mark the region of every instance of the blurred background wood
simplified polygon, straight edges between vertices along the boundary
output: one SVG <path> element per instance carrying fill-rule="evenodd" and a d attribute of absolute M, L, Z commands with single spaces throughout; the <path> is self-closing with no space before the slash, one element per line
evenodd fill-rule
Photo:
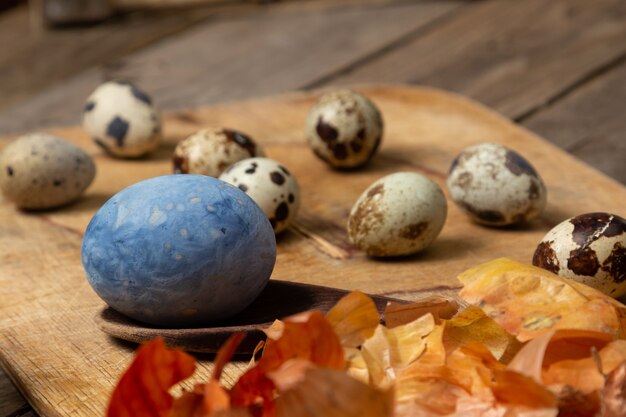
<path fill-rule="evenodd" d="M 87 24 L 79 20 L 57 29 L 42 26 L 43 1 L 0 0 L 0 133 L 35 130 L 46 126 L 78 123 L 86 96 L 102 81 L 115 78 L 130 79 L 152 93 L 161 109 L 176 109 L 301 89 L 357 83 L 388 82 L 431 85 L 465 94 L 492 107 L 622 183 L 626 183 L 626 25 L 626 3 L 622 0 L 525 0 L 291 0 L 273 1 L 251 0 L 182 0 L 195 6 L 161 10 L 179 0 L 114 0 L 100 17 L 112 16 L 98 23 Z M 16 417 L 32 413 L 8 380 L 0 372 L 0 417 Z"/>
<path fill-rule="evenodd" d="M 117 13 L 122 13 L 130 10 L 180 8 L 209 5 L 264 2 L 262 0 L 31 0 L 32 13 L 36 14 L 41 23 L 50 26 L 58 26 L 72 24 L 80 24 L 98 22 L 106 19 Z"/>

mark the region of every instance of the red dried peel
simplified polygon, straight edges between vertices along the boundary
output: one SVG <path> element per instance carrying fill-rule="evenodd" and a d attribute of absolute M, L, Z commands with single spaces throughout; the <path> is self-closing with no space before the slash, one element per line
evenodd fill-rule
<path fill-rule="evenodd" d="M 231 389 L 231 406 L 248 406 L 261 403 L 263 408 L 263 417 L 270 417 L 275 415 L 275 407 L 274 400 L 276 387 L 267 374 L 277 370 L 288 361 L 294 359 L 306 360 L 320 367 L 344 370 L 345 366 L 342 346 L 332 327 L 320 312 L 316 311 L 299 315 L 286 319 L 277 340 L 268 339 L 262 358 L 257 362 L 256 366 L 245 373 Z"/>
<path fill-rule="evenodd" d="M 171 387 L 181 381 L 191 376 L 195 370 L 195 358 L 181 351 L 168 349 L 162 338 L 157 338 L 139 349 L 133 362 L 121 378 L 111 397 L 107 413 L 107 417 L 167 417 L 173 404 L 173 398 L 168 392 Z"/>

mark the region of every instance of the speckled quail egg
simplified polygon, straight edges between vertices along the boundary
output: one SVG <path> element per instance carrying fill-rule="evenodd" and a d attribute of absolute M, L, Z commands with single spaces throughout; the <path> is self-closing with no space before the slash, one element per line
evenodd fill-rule
<path fill-rule="evenodd" d="M 129 82 L 121 81 L 111 81 L 100 85 L 89 97 L 85 106 L 83 116 L 83 128 L 101 148 L 111 155 L 118 157 L 138 157 L 143 156 L 157 149 L 161 141 L 161 127 L 160 116 L 151 99 L 147 94 Z"/>
<path fill-rule="evenodd" d="M 221 128 L 205 128 L 193 134 L 179 143 L 175 149 L 173 159 L 174 173 L 183 174 L 197 174 L 217 177 L 228 167 L 236 162 L 251 157 L 264 156 L 263 149 L 249 137 L 243 133 L 233 130 Z"/>
<path fill-rule="evenodd" d="M 339 90 L 324 94 L 310 111 L 306 119 L 305 128 L 307 142 L 317 156 L 331 166 L 337 168 L 355 168 L 363 165 L 371 159 L 379 147 L 383 132 L 383 120 L 380 112 L 374 104 L 367 98 L 349 90 Z"/>
<path fill-rule="evenodd" d="M 273 228 L 275 233 L 279 233 L 287 228 L 296 216 L 300 205 L 300 190 L 295 176 L 286 168 L 278 162 L 271 159 L 260 157 L 256 157 L 239 161 L 227 169 L 219 178 L 224 181 L 236 186 L 250 196 L 259 206 L 267 216 Z"/>
<path fill-rule="evenodd" d="M 32 133 L 20 137 L 6 146 L 0 155 L 0 188 L 7 199 L 12 201 L 19 207 L 27 209 L 41 209 L 57 207 L 71 202 L 77 199 L 91 183 L 95 175 L 95 166 L 90 156 L 77 146 L 54 136 L 42 133 Z"/>
<path fill-rule="evenodd" d="M 379 257 L 408 255 L 419 251 L 429 246 L 439 234 L 444 225 L 447 213 L 447 205 L 445 197 L 439 186 L 425 176 L 411 172 L 399 172 L 384 177 L 373 183 L 362 193 L 351 210 L 348 222 L 348 232 L 350 240 L 353 244 L 371 256 Z"/>
<path fill-rule="evenodd" d="M 476 222 L 487 225 L 500 226 L 526 222 L 538 216 L 544 209 L 546 202 L 546 189 L 540 176 L 528 161 L 515 151 L 501 145 L 492 143 L 483 143 L 466 148 L 452 162 L 447 180 L 447 187 L 454 202 Z"/>
<path fill-rule="evenodd" d="M 214 178 L 198 175 L 166 175 L 141 181 L 117 193 L 98 210 L 87 227 L 82 244 L 82 261 L 88 281 L 97 294 L 114 309 L 134 319 L 159 326 L 185 327 L 203 325 L 235 315 L 249 305 L 261 292 L 268 282 L 276 260 L 276 240 L 269 221 L 252 199 L 236 187 Z"/>
<path fill-rule="evenodd" d="M 611 296 L 616 298 L 626 294 L 626 220 L 616 215 L 607 213 L 587 213 L 569 219 L 559 224 L 549 231 L 539 244 L 533 256 L 533 264 L 562 276 L 572 279 L 595 288 Z"/>

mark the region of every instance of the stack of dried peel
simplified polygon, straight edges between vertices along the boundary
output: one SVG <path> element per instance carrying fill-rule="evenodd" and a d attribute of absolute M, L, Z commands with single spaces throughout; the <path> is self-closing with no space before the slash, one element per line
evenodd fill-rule
<path fill-rule="evenodd" d="M 626 417 L 626 306 L 588 287 L 562 279 L 546 271 L 501 258 L 465 272 L 459 277 L 465 286 L 460 296 L 473 305 L 461 309 L 455 302 L 438 299 L 407 305 L 390 305 L 385 312 L 386 326 L 379 324 L 379 315 L 372 300 L 358 291 L 345 296 L 325 317 L 319 312 L 308 312 L 274 323 L 266 332 L 267 338 L 262 357 L 245 372 L 230 390 L 218 383 L 224 366 L 230 360 L 242 336 L 237 335 L 229 340 L 216 357 L 212 378 L 176 399 L 167 392 L 172 386 L 194 374 L 195 360 L 183 352 L 167 349 L 159 339 L 142 347 L 113 393 L 108 412 L 109 417 L 141 417 L 322 416 L 326 417 L 445 416 L 508 417 L 581 416 Z"/>

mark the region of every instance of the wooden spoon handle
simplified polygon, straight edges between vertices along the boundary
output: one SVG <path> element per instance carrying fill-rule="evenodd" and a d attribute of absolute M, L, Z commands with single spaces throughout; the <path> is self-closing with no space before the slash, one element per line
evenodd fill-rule
<path fill-rule="evenodd" d="M 238 315 L 213 327 L 177 329 L 155 327 L 135 321 L 108 307 L 99 313 L 95 318 L 96 323 L 103 332 L 123 340 L 140 343 L 150 340 L 158 336 L 163 337 L 168 345 L 189 351 L 214 353 L 234 332 L 245 332 L 247 336 L 238 349 L 238 353 L 252 353 L 258 342 L 265 339 L 265 335 L 260 329 L 269 325 L 275 320 L 307 310 L 319 310 L 325 313 L 350 291 L 335 288 L 275 280 L 271 280 L 261 294 L 251 305 Z M 396 302 L 407 303 L 407 301 L 381 296 L 371 295 L 378 309 L 382 314 L 388 302 Z"/>

